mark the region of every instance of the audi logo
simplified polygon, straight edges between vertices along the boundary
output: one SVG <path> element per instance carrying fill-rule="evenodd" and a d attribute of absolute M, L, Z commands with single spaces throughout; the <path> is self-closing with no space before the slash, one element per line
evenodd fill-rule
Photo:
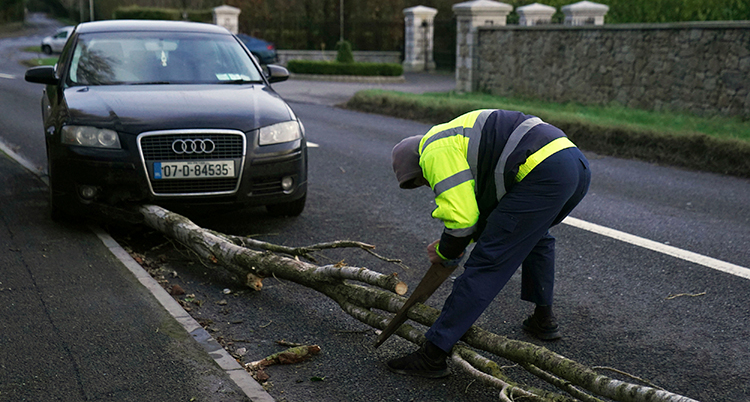
<path fill-rule="evenodd" d="M 211 139 L 176 139 L 171 146 L 173 151 L 177 154 L 209 154 L 213 152 L 216 147 L 214 143 Z"/>

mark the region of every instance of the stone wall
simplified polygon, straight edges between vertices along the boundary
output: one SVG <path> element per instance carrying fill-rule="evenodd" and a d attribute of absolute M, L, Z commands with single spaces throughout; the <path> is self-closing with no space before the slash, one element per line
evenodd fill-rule
<path fill-rule="evenodd" d="M 660 24 L 635 24 L 574 27 L 558 25 L 546 25 L 531 27 L 480 27 L 477 34 L 476 71 L 473 84 L 474 89 L 502 96 L 529 96 L 557 102 L 571 101 L 586 104 L 609 104 L 614 102 L 631 107 L 653 110 L 685 110 L 700 114 L 720 114 L 750 118 L 750 21 Z"/>

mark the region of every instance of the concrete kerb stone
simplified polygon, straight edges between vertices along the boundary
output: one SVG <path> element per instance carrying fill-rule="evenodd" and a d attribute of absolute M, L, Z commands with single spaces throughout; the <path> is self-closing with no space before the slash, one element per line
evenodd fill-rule
<path fill-rule="evenodd" d="M 254 402 L 274 402 L 274 400 L 226 350 L 180 306 L 178 302 L 130 256 L 112 237 L 96 225 L 91 225 L 91 229 L 116 258 L 122 262 L 144 286 L 148 289 L 171 316 L 176 319 L 191 336 L 227 374 L 230 379 Z"/>

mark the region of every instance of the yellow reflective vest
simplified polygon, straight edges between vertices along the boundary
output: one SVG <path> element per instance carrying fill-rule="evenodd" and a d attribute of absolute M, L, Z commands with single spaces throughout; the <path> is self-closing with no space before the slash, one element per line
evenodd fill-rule
<path fill-rule="evenodd" d="M 437 251 L 443 258 L 452 259 L 458 257 L 472 239 L 476 239 L 483 229 L 486 218 L 506 192 L 519 182 L 542 161 L 559 150 L 575 146 L 562 131 L 536 117 L 513 111 L 487 109 L 469 112 L 449 122 L 432 127 L 423 137 L 420 143 L 420 166 L 435 195 L 436 206 L 431 216 L 444 222 L 445 229 Z"/>

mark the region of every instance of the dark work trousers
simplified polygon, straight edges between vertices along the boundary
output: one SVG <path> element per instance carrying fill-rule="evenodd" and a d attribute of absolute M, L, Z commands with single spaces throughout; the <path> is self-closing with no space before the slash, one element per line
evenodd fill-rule
<path fill-rule="evenodd" d="M 553 300 L 555 239 L 549 232 L 549 228 L 561 222 L 581 200 L 587 192 L 591 178 L 588 161 L 577 148 L 568 148 L 555 153 L 540 163 L 520 182 L 515 184 L 501 200 L 488 218 L 486 226 L 469 258 L 464 265 L 464 273 L 455 280 L 452 291 L 445 303 L 440 316 L 426 334 L 426 338 L 444 351 L 449 351 L 489 305 L 519 267 L 522 266 L 522 299 L 540 305 L 551 305 Z"/>

